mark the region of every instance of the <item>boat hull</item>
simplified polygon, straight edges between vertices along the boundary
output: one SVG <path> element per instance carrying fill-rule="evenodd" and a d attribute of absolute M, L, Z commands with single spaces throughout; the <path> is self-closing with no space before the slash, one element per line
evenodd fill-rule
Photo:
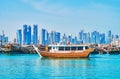
<path fill-rule="evenodd" d="M 60 58 L 88 58 L 89 57 L 90 51 L 77 52 L 63 53 L 52 53 L 44 51 L 40 51 L 38 52 L 41 56 L 45 57 L 49 57 Z"/>
<path fill-rule="evenodd" d="M 91 51 L 92 51 L 94 50 L 90 48 L 86 50 L 82 51 L 67 51 L 69 52 L 64 51 L 66 52 L 62 51 L 51 52 L 47 51 L 41 51 L 37 48 L 34 46 L 35 49 L 40 56 L 46 57 L 59 58 L 88 58 Z"/>

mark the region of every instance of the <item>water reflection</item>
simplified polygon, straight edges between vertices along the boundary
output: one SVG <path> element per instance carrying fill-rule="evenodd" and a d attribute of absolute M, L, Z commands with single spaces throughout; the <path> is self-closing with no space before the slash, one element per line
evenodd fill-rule
<path fill-rule="evenodd" d="M 39 58 L 36 63 L 38 65 L 47 69 L 49 69 L 47 73 L 49 73 L 49 76 L 54 76 L 55 77 L 62 76 L 60 77 L 70 76 L 68 77 L 73 76 L 71 77 L 76 76 L 89 76 L 87 75 L 92 76 L 93 75 L 94 77 L 94 74 L 90 73 L 88 73 L 92 71 L 89 69 L 93 68 L 94 65 L 91 63 L 90 62 L 90 58 L 80 58 L 68 59 L 64 58 L 64 59 L 59 58 L 61 59 L 57 58 Z M 45 71 L 47 71 L 46 69 Z"/>

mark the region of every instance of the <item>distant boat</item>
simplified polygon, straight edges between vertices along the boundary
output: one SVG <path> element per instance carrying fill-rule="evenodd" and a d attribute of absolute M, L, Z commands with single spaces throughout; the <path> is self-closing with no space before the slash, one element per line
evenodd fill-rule
<path fill-rule="evenodd" d="M 37 48 L 37 47 L 33 45 L 33 46 L 39 55 L 45 57 L 61 58 L 85 58 L 89 57 L 90 52 L 94 51 L 93 50 L 93 49 L 86 45 L 49 45 L 45 47 L 45 50 L 41 50 Z"/>

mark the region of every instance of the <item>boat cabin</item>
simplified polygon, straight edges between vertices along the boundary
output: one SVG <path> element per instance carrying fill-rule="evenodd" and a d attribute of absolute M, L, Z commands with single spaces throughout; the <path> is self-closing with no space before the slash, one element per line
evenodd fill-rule
<path fill-rule="evenodd" d="M 49 45 L 48 47 L 48 51 L 82 51 L 90 48 L 86 45 Z"/>

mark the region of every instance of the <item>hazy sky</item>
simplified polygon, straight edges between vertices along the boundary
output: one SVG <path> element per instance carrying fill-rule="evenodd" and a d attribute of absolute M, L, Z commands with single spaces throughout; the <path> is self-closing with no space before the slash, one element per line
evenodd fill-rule
<path fill-rule="evenodd" d="M 90 32 L 95 30 L 106 33 L 108 30 L 112 30 L 112 33 L 117 34 L 119 34 L 120 32 L 120 0 L 0 0 L 0 35 L 2 32 L 2 30 L 4 30 L 6 35 L 8 35 L 12 40 L 15 36 L 16 38 L 16 33 L 17 29 L 21 28 L 22 29 L 24 24 L 27 24 L 32 26 L 34 24 L 38 24 L 39 26 L 39 30 L 41 30 L 41 28 L 44 28 L 48 30 L 48 31 L 53 30 L 60 31 L 58 32 L 69 34 L 78 35 L 78 32 L 82 29 L 83 29 L 87 32 Z"/>

